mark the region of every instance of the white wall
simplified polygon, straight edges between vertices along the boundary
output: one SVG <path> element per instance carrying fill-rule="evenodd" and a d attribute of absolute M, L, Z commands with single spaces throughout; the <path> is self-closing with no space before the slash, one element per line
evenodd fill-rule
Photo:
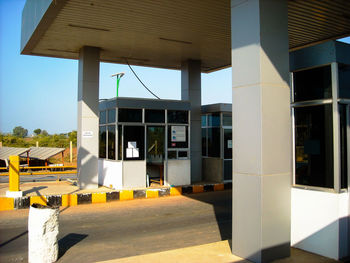
<path fill-rule="evenodd" d="M 349 252 L 348 222 L 349 210 L 349 198 L 348 193 L 343 193 L 339 194 L 317 191 L 293 188 L 292 193 L 291 226 L 291 246 L 298 248 L 331 258 L 338 259 L 345 257 Z"/>
<path fill-rule="evenodd" d="M 168 160 L 167 175 L 165 183 L 167 185 L 175 185 L 173 186 L 186 185 L 191 184 L 191 161 L 189 160 Z"/>
<path fill-rule="evenodd" d="M 101 185 L 114 188 L 115 189 L 122 189 L 123 184 L 122 177 L 122 162 L 106 160 L 104 159 L 99 159 L 98 162 L 98 184 Z"/>
<path fill-rule="evenodd" d="M 123 188 L 146 188 L 146 161 L 142 160 L 143 161 L 123 161 Z"/>

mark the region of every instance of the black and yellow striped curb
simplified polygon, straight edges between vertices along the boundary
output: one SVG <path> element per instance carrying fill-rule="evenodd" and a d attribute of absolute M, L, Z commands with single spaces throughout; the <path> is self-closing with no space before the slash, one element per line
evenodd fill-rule
<path fill-rule="evenodd" d="M 74 206 L 83 204 L 104 203 L 114 201 L 118 201 L 138 199 L 163 197 L 189 194 L 224 190 L 228 189 L 232 189 L 232 183 L 222 183 L 218 184 L 212 184 L 192 185 L 173 187 L 154 189 L 126 190 L 115 191 L 99 193 L 87 193 L 67 194 L 43 196 L 29 196 L 14 198 L 0 197 L 0 211 L 29 208 L 31 204 L 35 203 L 52 205 L 55 206 Z"/>

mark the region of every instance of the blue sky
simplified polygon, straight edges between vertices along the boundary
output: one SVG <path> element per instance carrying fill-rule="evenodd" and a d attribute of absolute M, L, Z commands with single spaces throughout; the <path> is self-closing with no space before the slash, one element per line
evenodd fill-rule
<path fill-rule="evenodd" d="M 45 129 L 50 133 L 62 133 L 77 129 L 77 87 L 78 61 L 72 60 L 21 55 L 20 54 L 21 15 L 25 0 L 0 0 L 0 132 L 11 132 L 15 126 L 21 126 L 29 130 L 30 135 L 35 128 Z M 108 98 L 115 97 L 115 80 L 109 76 L 117 72 L 126 72 L 120 83 L 119 96 L 151 98 L 152 96 L 141 86 L 127 66 L 117 64 L 101 63 L 100 70 L 100 98 Z M 181 86 L 180 71 L 168 70 L 140 67 L 133 67 L 142 80 L 155 94 L 164 99 L 180 99 L 181 93 Z M 202 104 L 219 103 L 231 103 L 232 99 L 231 80 L 231 68 L 208 74 L 202 74 Z M 350 38 L 346 38 L 346 42 L 350 43 Z"/>

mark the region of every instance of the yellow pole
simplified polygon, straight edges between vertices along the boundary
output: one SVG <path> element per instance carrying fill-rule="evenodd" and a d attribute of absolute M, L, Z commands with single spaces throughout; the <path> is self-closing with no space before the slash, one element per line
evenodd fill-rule
<path fill-rule="evenodd" d="M 9 159 L 10 160 L 9 167 L 9 191 L 13 191 L 15 192 L 20 191 L 19 184 L 20 183 L 19 176 L 19 166 L 20 162 L 19 160 L 19 156 L 10 156 Z"/>
<path fill-rule="evenodd" d="M 72 141 L 70 141 L 70 163 L 74 162 L 73 161 L 73 150 L 72 147 L 73 149 L 72 142 Z"/>

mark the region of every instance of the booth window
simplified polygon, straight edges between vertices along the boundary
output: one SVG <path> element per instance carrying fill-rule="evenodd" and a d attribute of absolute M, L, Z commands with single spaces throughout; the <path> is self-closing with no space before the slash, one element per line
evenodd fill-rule
<path fill-rule="evenodd" d="M 338 70 L 339 88 L 339 98 L 345 98 L 349 99 L 350 97 L 350 65 L 340 64 L 338 66 Z"/>
<path fill-rule="evenodd" d="M 231 128 L 232 124 L 232 115 L 230 114 L 225 114 L 224 112 L 223 117 L 223 126 L 230 126 Z"/>
<path fill-rule="evenodd" d="M 347 124 L 346 117 L 347 106 L 342 104 L 339 105 L 340 126 L 340 144 L 341 172 L 341 188 L 346 188 L 348 187 L 347 176 L 348 171 L 347 152 L 348 149 L 347 144 Z"/>
<path fill-rule="evenodd" d="M 202 156 L 207 156 L 207 128 L 203 128 L 201 129 L 202 137 Z"/>
<path fill-rule="evenodd" d="M 124 128 L 123 140 L 124 150 L 123 152 L 124 158 L 122 159 L 127 160 L 144 160 L 145 131 L 145 127 L 143 126 L 129 126 L 125 125 Z"/>
<path fill-rule="evenodd" d="M 188 126 L 173 125 L 169 125 L 168 128 L 168 148 L 188 148 Z"/>
<path fill-rule="evenodd" d="M 142 122 L 142 109 L 129 109 L 119 108 L 118 111 L 118 122 Z"/>
<path fill-rule="evenodd" d="M 301 71 L 293 73 L 294 89 L 294 102 L 323 99 L 328 99 L 332 97 L 331 66 L 325 66 Z"/>
<path fill-rule="evenodd" d="M 220 128 L 216 127 L 211 127 L 213 128 L 208 128 L 208 157 L 220 157 Z"/>
<path fill-rule="evenodd" d="M 232 159 L 232 129 L 224 129 L 224 159 Z"/>
<path fill-rule="evenodd" d="M 108 159 L 115 160 L 116 158 L 115 154 L 116 152 L 115 135 L 115 125 L 111 125 L 109 126 L 108 127 L 108 156 L 107 154 Z"/>
<path fill-rule="evenodd" d="M 163 110 L 150 110 L 146 109 L 145 112 L 145 122 L 148 123 L 165 123 L 165 111 Z"/>
<path fill-rule="evenodd" d="M 106 126 L 100 126 L 99 129 L 99 158 L 106 158 Z"/>
<path fill-rule="evenodd" d="M 332 113 L 332 104 L 328 104 L 324 105 L 296 108 L 294 109 L 295 123 L 295 184 L 330 188 L 333 188 L 334 184 L 333 175 L 333 136 Z"/>
<path fill-rule="evenodd" d="M 177 152 L 175 151 L 168 151 L 168 159 L 177 159 Z"/>
<path fill-rule="evenodd" d="M 106 119 L 107 115 L 106 117 L 106 111 L 100 111 L 99 122 L 99 124 L 106 124 Z"/>
<path fill-rule="evenodd" d="M 108 112 L 108 123 L 115 123 L 116 119 L 116 110 L 114 109 L 109 109 Z"/>
<path fill-rule="evenodd" d="M 187 124 L 188 122 L 188 111 L 184 111 L 168 110 L 167 113 L 167 121 L 168 123 L 172 123 Z"/>
<path fill-rule="evenodd" d="M 122 144 L 122 125 L 118 125 L 118 160 L 122 160 L 123 159 L 122 152 L 123 147 Z"/>
<path fill-rule="evenodd" d="M 202 127 L 206 127 L 207 125 L 207 115 L 202 115 L 201 118 L 201 123 Z"/>
<path fill-rule="evenodd" d="M 208 126 L 215 127 L 219 127 L 220 125 L 220 113 L 215 113 L 213 114 L 209 114 L 208 117 Z"/>

